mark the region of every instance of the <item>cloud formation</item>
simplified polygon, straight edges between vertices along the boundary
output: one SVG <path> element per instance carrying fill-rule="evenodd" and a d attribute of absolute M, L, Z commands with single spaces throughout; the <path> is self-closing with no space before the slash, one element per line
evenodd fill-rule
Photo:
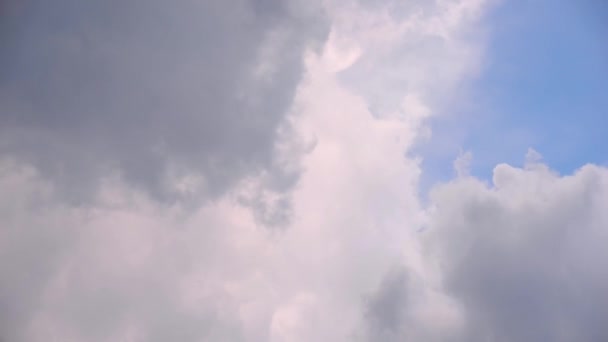
<path fill-rule="evenodd" d="M 421 220 L 415 185 L 420 172 L 417 159 L 403 157 L 417 136 L 423 118 L 432 111 L 430 91 L 417 87 L 403 89 L 403 105 L 381 119 L 370 113 L 368 97 L 336 74 L 348 71 L 372 75 L 378 70 L 354 63 L 360 58 L 382 64 L 384 52 L 404 37 L 397 31 L 389 37 L 373 35 L 358 43 L 359 32 L 345 30 L 350 23 L 338 20 L 343 7 L 325 4 L 334 32 L 343 32 L 306 56 L 305 73 L 294 100 L 295 115 L 288 119 L 292 130 L 285 142 L 264 135 L 272 148 L 242 136 L 237 143 L 230 140 L 232 130 L 243 131 L 241 117 L 198 117 L 198 107 L 188 107 L 183 117 L 165 117 L 166 112 L 152 110 L 152 123 L 143 122 L 143 135 L 131 137 L 136 144 L 153 140 L 157 132 L 175 128 L 175 144 L 166 147 L 179 149 L 183 141 L 186 150 L 167 154 L 167 164 L 184 157 L 187 166 L 200 165 L 197 152 L 216 153 L 228 161 L 252 157 L 220 144 L 207 146 L 206 137 L 197 136 L 192 147 L 188 137 L 193 120 L 202 125 L 219 119 L 227 128 L 213 127 L 219 139 L 256 150 L 253 157 L 276 150 L 277 164 L 288 170 L 305 170 L 293 191 L 293 218 L 287 230 L 270 231 L 259 228 L 258 221 L 279 221 L 284 198 L 260 185 L 277 181 L 272 169 L 244 175 L 231 189 L 226 182 L 219 182 L 224 192 L 215 200 L 186 210 L 187 206 L 150 200 L 148 189 L 160 185 L 156 181 L 142 182 L 126 177 L 106 177 L 98 188 L 93 206 L 75 207 L 61 199 L 64 189 L 52 165 L 71 162 L 98 168 L 112 158 L 146 158 L 140 149 L 126 147 L 106 155 L 77 132 L 105 142 L 129 138 L 104 130 L 102 118 L 82 118 L 77 129 L 67 124 L 76 114 L 55 113 L 68 126 L 25 120 L 23 116 L 4 116 L 13 125 L 4 139 L 8 160 L 3 161 L 3 203 L 2 270 L 9 280 L 0 284 L 4 300 L 2 330 L 5 339 L 33 341 L 44 339 L 103 341 L 127 340 L 322 341 L 349 341 L 363 335 L 359 328 L 367 311 L 361 307 L 365 297 L 374 290 L 386 271 L 408 259 L 406 265 L 416 264 L 417 252 L 409 249 L 417 243 L 412 235 Z M 250 33 L 231 26 L 238 20 L 216 18 L 243 47 L 222 46 L 229 55 L 210 60 L 227 67 L 233 57 L 236 69 L 208 71 L 221 83 L 212 87 L 223 94 L 199 100 L 205 107 L 217 104 L 240 105 L 230 102 L 243 84 L 233 79 L 253 64 L 248 55 L 240 56 L 252 35 L 260 35 L 250 48 L 263 55 L 262 76 L 275 66 L 272 55 L 293 62 L 290 51 L 256 48 L 268 23 Z M 116 56 L 125 73 L 110 74 L 122 82 L 130 81 L 140 68 L 162 64 L 156 55 L 140 66 L 128 63 L 137 49 L 126 42 L 151 48 L 155 37 L 142 36 L 143 42 L 116 35 L 126 54 Z M 24 144 L 28 137 L 39 139 L 48 136 L 55 142 L 73 139 L 76 144 L 61 143 L 58 147 L 79 149 L 91 158 L 100 153 L 100 161 L 90 164 L 58 154 L 63 149 L 35 155 L 37 145 Z M 259 105 L 271 106 L 273 111 L 263 112 L 266 107 L 247 107 L 273 124 L 263 126 L 267 135 L 285 114 L 270 105 L 289 90 L 280 90 Z M 207 84 L 199 73 L 190 79 L 188 64 L 177 64 L 173 70 L 159 71 L 158 79 L 181 76 L 188 85 Z M 409 17 L 367 21 L 363 30 L 376 28 L 386 32 Z M 159 100 L 198 99 L 187 89 L 168 90 Z M 357 7 L 348 9 L 355 18 L 381 16 L 383 12 Z M 189 36 L 179 38 L 180 29 L 169 43 L 190 53 Z M 118 107 L 131 103 L 128 97 L 118 96 L 112 84 L 103 89 L 119 100 Z M 21 70 L 17 90 L 34 85 Z M 449 56 L 451 47 L 470 43 L 461 39 L 458 44 L 441 44 L 439 51 Z M 82 176 L 87 183 L 95 175 L 73 168 L 74 176 Z M 443 12 L 438 8 L 424 20 L 438 20 Z M 137 84 L 155 88 L 153 75 Z M 177 28 L 195 23 L 176 17 Z M 144 19 L 151 19 L 150 9 L 140 9 Z M 215 169 L 230 176 L 228 164 Z M 358 53 L 344 60 L 351 46 Z M 54 158 L 49 164 L 38 158 L 48 156 Z M 295 14 L 285 26 L 296 25 Z M 224 52 L 205 45 L 214 54 Z M 267 9 L 260 16 L 276 15 Z M 113 104 L 100 101 L 101 109 Z M 248 207 L 258 208 L 252 217 Z M 78 179 L 63 184 L 75 186 Z M 82 77 L 82 69 L 71 77 Z M 218 3 L 217 11 L 228 9 Z M 98 106 L 89 109 L 99 115 Z M 84 94 L 93 93 L 85 85 Z"/>
<path fill-rule="evenodd" d="M 608 330 L 602 320 L 608 313 L 608 274 L 602 260 L 606 260 L 608 253 L 604 247 L 608 241 L 608 216 L 605 209 L 608 198 L 608 169 L 592 165 L 586 165 L 572 175 L 560 176 L 538 161 L 531 159 L 523 169 L 503 164 L 496 166 L 491 187 L 472 177 L 461 178 L 436 188 L 432 195 L 434 206 L 429 231 L 432 249 L 441 265 L 445 284 L 445 291 L 459 301 L 465 316 L 464 336 L 461 340 L 520 341 L 601 341 L 608 338 Z"/>
<path fill-rule="evenodd" d="M 159 199 L 173 199 L 196 192 L 211 196 L 221 194 L 244 176 L 279 167 L 275 162 L 275 143 L 290 108 L 294 93 L 301 77 L 304 50 L 324 40 L 328 24 L 319 4 L 314 2 L 261 0 L 207 1 L 178 0 L 169 3 L 162 1 L 83 2 L 66 0 L 51 3 L 33 0 L 20 3 L 4 14 L 0 67 L 0 95 L 3 105 L 0 115 L 0 150 L 3 154 L 34 165 L 76 200 L 86 199 L 95 191 L 101 179 L 118 176 Z"/>
<path fill-rule="evenodd" d="M 488 3 L 476 0 L 422 2 L 333 0 L 324 2 L 255 0 L 213 1 L 177 0 L 170 6 L 157 1 L 92 4 L 63 0 L 55 7 L 36 1 L 11 7 L 9 45 L 1 47 L 0 225 L 0 337 L 9 341 L 435 341 L 602 341 L 607 335 L 599 319 L 606 316 L 608 276 L 602 265 L 606 252 L 608 218 L 602 209 L 608 201 L 608 169 L 589 164 L 571 176 L 560 176 L 541 163 L 540 155 L 531 153 L 524 168 L 497 165 L 491 185 L 469 175 L 468 166 L 473 155 L 465 152 L 456 163 L 458 177 L 434 188 L 427 204 L 419 196 L 420 159 L 409 154 L 415 142 L 428 135 L 425 118 L 442 114 L 475 73 L 484 49 L 478 22 Z M 92 198 L 88 206 L 74 205 L 73 199 Z M 214 201 L 192 200 L 203 194 Z"/>

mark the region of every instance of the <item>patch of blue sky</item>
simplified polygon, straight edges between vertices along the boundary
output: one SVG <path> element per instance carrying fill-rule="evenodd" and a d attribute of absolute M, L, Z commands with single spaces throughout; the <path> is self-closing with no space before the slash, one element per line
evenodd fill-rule
<path fill-rule="evenodd" d="M 461 151 L 472 151 L 471 174 L 489 181 L 494 165 L 504 162 L 520 166 L 529 147 L 537 150 L 552 168 L 563 174 L 570 173 L 586 163 L 608 165 L 608 1 L 598 0 L 569 1 L 563 0 L 511 0 L 502 2 L 486 17 L 484 25 L 489 31 L 485 60 L 481 76 L 474 82 L 466 104 L 450 115 L 439 116 L 430 122 L 434 137 L 419 146 L 416 152 L 423 157 L 423 191 L 436 182 L 453 177 L 452 163 Z"/>

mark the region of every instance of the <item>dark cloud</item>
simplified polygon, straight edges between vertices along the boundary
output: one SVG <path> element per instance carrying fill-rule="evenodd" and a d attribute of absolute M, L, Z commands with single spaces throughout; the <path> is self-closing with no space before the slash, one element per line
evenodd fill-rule
<path fill-rule="evenodd" d="M 180 196 L 175 187 L 176 180 L 194 175 L 202 179 L 205 193 L 212 196 L 221 193 L 243 176 L 273 167 L 274 151 L 278 128 L 283 124 L 301 75 L 304 48 L 325 38 L 327 24 L 319 8 L 296 1 L 253 0 L 209 1 L 83 1 L 63 0 L 52 2 L 32 0 L 23 3 L 5 16 L 0 54 L 0 153 L 32 163 L 75 199 L 87 198 L 96 188 L 101 178 L 116 175 L 160 199 L 170 199 Z"/>
<path fill-rule="evenodd" d="M 401 340 L 403 332 L 404 325 L 407 319 L 408 301 L 408 275 L 407 270 L 403 268 L 399 268 L 391 271 L 384 278 L 379 287 L 368 299 L 366 305 L 365 318 L 368 323 L 367 338 L 370 341 L 396 341 Z"/>
<path fill-rule="evenodd" d="M 180 181 L 205 183 L 194 196 L 208 198 L 221 195 L 238 181 L 252 175 L 265 175 L 254 191 L 275 194 L 281 201 L 271 209 L 254 207 L 255 211 L 273 212 L 264 222 L 284 218 L 289 212 L 289 198 L 284 194 L 297 180 L 298 164 L 289 159 L 297 154 L 277 153 L 277 144 L 292 138 L 287 116 L 302 73 L 304 49 L 324 40 L 327 27 L 323 13 L 310 2 L 242 0 L 113 1 L 26 1 L 0 2 L 0 230 L 0 338 L 9 341 L 39 341 L 43 339 L 101 341 L 120 340 L 131 333 L 144 341 L 244 341 L 238 311 L 222 288 L 198 304 L 183 299 L 183 284 L 192 264 L 203 268 L 207 287 L 219 278 L 204 263 L 220 260 L 219 273 L 228 269 L 229 250 L 219 257 L 213 232 L 227 227 L 208 218 L 191 225 L 192 247 L 185 249 L 179 241 L 184 221 L 167 219 L 165 202 L 188 197 L 179 188 Z M 140 190 L 163 203 L 139 216 L 130 196 Z M 99 200 L 94 206 L 74 207 L 72 202 L 85 203 L 92 199 Z M 166 238 L 156 240 L 155 235 L 170 231 Z M 100 190 L 112 192 L 109 201 Z M 200 253 L 194 258 L 190 249 Z"/>
<path fill-rule="evenodd" d="M 464 308 L 467 322 L 463 340 L 491 341 L 603 341 L 608 339 L 608 330 L 602 319 L 608 315 L 608 272 L 603 262 L 608 257 L 608 253 L 605 247 L 608 243 L 608 218 L 604 209 L 608 198 L 608 170 L 588 165 L 572 176 L 560 177 L 550 172 L 543 165 L 535 164 L 523 170 L 500 164 L 495 170 L 494 177 L 495 188 L 489 188 L 474 179 L 463 179 L 441 187 L 432 196 L 437 206 L 432 232 L 436 250 L 444 269 L 446 291 L 460 301 Z"/>
<path fill-rule="evenodd" d="M 522 169 L 500 164 L 495 170 L 493 188 L 472 177 L 461 178 L 435 188 L 431 198 L 434 207 L 425 236 L 429 264 L 440 265 L 442 282 L 439 290 L 453 302 L 460 316 L 458 329 L 451 329 L 445 325 L 442 316 L 416 317 L 416 289 L 429 289 L 428 285 L 412 283 L 413 270 L 405 268 L 399 272 L 390 272 L 365 306 L 365 323 L 367 327 L 367 340 L 456 341 L 523 341 L 604 341 L 608 339 L 608 330 L 603 320 L 608 316 L 608 270 L 603 263 L 608 257 L 608 216 L 605 209 L 608 198 L 608 169 L 589 165 L 570 176 L 558 176 L 538 162 L 532 162 Z M 425 305 L 432 308 L 433 302 L 425 299 Z"/>

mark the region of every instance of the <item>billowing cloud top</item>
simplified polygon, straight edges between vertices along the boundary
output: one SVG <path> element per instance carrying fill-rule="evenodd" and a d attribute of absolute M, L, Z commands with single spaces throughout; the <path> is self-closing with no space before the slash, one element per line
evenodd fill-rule
<path fill-rule="evenodd" d="M 608 317 L 608 249 L 608 168 L 589 164 L 566 177 L 553 170 L 531 149 L 523 166 L 496 165 L 491 181 L 476 178 L 469 169 L 475 153 L 465 152 L 454 162 L 457 176 L 420 195 L 421 156 L 413 156 L 413 148 L 432 135 L 428 117 L 454 114 L 456 108 L 472 102 L 468 91 L 483 62 L 487 36 L 483 19 L 491 4 L 481 0 L 424 1 L 298 0 L 54 1 L 27 0 L 0 3 L 0 252 L 0 339 L 8 341 L 490 341 L 608 341 L 604 317 Z"/>

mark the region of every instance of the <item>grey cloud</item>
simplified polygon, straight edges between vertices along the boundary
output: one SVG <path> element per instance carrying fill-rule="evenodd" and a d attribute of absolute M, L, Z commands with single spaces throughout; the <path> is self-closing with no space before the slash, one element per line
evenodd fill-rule
<path fill-rule="evenodd" d="M 358 0 L 357 3 L 358 3 L 366 8 L 374 10 L 382 9 L 386 9 L 391 16 L 397 19 L 404 19 L 413 14 L 427 14 L 436 6 L 438 2 L 433 0 L 427 1 L 404 1 L 382 0 Z"/>
<path fill-rule="evenodd" d="M 60 269 L 66 256 L 71 255 L 71 247 L 77 238 L 77 232 L 66 228 L 74 225 L 76 220 L 68 209 L 54 205 L 47 185 L 36 181 L 32 171 L 0 163 L 0 225 L 1 229 L 0 248 L 0 273 L 2 277 L 0 284 L 0 340 L 13 341 L 26 341 L 23 333 L 44 296 L 44 291 L 49 281 Z"/>
<path fill-rule="evenodd" d="M 12 164 L 0 163 L 0 254 L 0 340 L 13 341 L 105 341 L 122 340 L 132 332 L 135 339 L 141 341 L 238 341 L 244 339 L 237 312 L 229 296 L 219 290 L 212 296 L 184 303 L 181 285 L 189 272 L 192 261 L 191 251 L 197 251 L 197 267 L 220 259 L 223 268 L 230 268 L 229 253 L 221 257 L 212 255 L 215 233 L 220 227 L 206 219 L 206 230 L 196 229 L 190 232 L 191 243 L 176 245 L 180 238 L 179 222 L 161 223 L 169 214 L 156 215 L 161 211 L 140 213 L 133 207 L 123 206 L 119 209 L 104 211 L 101 207 L 94 210 L 72 208 L 58 200 L 48 182 L 40 179 L 32 169 Z M 218 280 L 209 266 L 204 275 Z M 160 241 L 156 235 L 171 231 Z M 200 287 L 208 285 L 209 279 L 203 278 Z"/>
<path fill-rule="evenodd" d="M 462 177 L 434 188 L 431 197 L 432 209 L 428 228 L 422 233 L 426 251 L 424 255 L 430 263 L 440 265 L 441 275 L 440 291 L 457 304 L 462 321 L 457 329 L 447 329 L 440 318 L 416 319 L 416 308 L 412 299 L 417 297 L 416 291 L 423 291 L 429 285 L 412 283 L 413 270 L 405 268 L 399 273 L 389 272 L 382 284 L 365 305 L 364 321 L 367 326 L 367 340 L 454 341 L 598 341 L 608 340 L 608 330 L 604 322 L 608 314 L 608 269 L 604 263 L 608 258 L 608 215 L 606 211 L 608 200 L 608 169 L 589 164 L 570 176 L 559 176 L 537 161 L 530 161 L 523 170 L 502 164 L 496 167 L 492 187 L 473 177 Z"/>
<path fill-rule="evenodd" d="M 387 274 L 376 291 L 367 299 L 365 314 L 365 318 L 368 325 L 365 332 L 367 340 L 372 341 L 382 340 L 383 341 L 397 341 L 401 339 L 404 329 L 404 324 L 407 320 L 408 298 L 409 293 L 408 286 L 408 275 L 407 270 L 403 268 L 399 268 L 391 271 Z"/>
<path fill-rule="evenodd" d="M 213 234 L 226 226 L 206 217 L 189 230 L 188 243 L 178 242 L 183 222 L 169 219 L 163 204 L 133 220 L 127 213 L 138 213 L 127 199 L 112 210 L 103 204 L 78 209 L 63 201 L 66 197 L 76 203 L 99 198 L 97 188 L 122 187 L 125 182 L 105 179 L 118 175 L 131 186 L 152 196 L 156 200 L 169 201 L 186 197 L 175 188 L 175 178 L 203 178 L 206 186 L 197 196 L 218 197 L 238 181 L 251 175 L 264 174 L 260 191 L 273 192 L 280 200 L 270 209 L 255 207 L 266 221 L 285 221 L 290 207 L 285 193 L 297 180 L 298 164 L 277 153 L 277 141 L 292 139 L 287 116 L 302 73 L 304 49 L 324 40 L 328 24 L 322 12 L 310 2 L 261 0 L 87 1 L 62 0 L 51 2 L 34 0 L 2 2 L 0 9 L 0 260 L 0 338 L 9 341 L 69 340 L 112 341 L 132 330 L 140 341 L 226 341 L 245 340 L 236 306 L 223 288 L 208 290 L 214 294 L 191 307 L 183 307 L 181 281 L 193 266 L 204 268 L 205 286 L 224 277 L 232 250 L 220 250 Z M 130 265 L 127 259 L 140 253 L 140 264 Z M 154 240 L 155 234 L 172 231 L 165 239 Z M 150 256 L 139 250 L 151 249 Z"/>
<path fill-rule="evenodd" d="M 180 196 L 173 186 L 174 179 L 195 175 L 204 179 L 204 193 L 213 196 L 222 193 L 243 176 L 276 167 L 274 148 L 279 128 L 283 123 L 302 72 L 303 49 L 325 38 L 327 24 L 320 8 L 298 1 L 253 0 L 171 1 L 81 1 L 63 0 L 52 2 L 33 0 L 20 3 L 2 14 L 4 29 L 0 51 L 0 154 L 32 163 L 75 199 L 90 197 L 103 177 L 117 174 L 132 184 L 160 199 L 171 199 Z"/>
<path fill-rule="evenodd" d="M 608 315 L 608 270 L 604 262 L 608 259 L 608 216 L 605 209 L 608 202 L 608 169 L 594 166 L 585 166 L 574 175 L 561 177 L 551 172 L 542 164 L 534 164 L 522 170 L 501 164 L 494 170 L 494 187 L 490 188 L 473 178 L 460 179 L 437 189 L 432 196 L 437 207 L 431 227 L 432 244 L 444 268 L 445 290 L 463 304 L 467 325 L 462 340 L 492 341 L 603 341 L 608 339 L 608 330 L 603 321 Z"/>

